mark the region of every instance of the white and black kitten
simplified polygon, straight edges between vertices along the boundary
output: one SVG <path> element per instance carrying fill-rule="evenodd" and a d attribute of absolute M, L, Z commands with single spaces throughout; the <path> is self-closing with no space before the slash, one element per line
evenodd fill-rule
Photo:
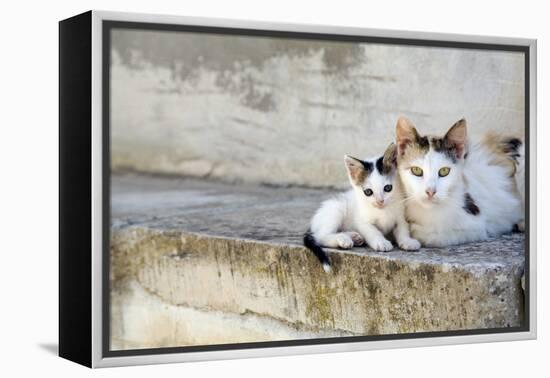
<path fill-rule="evenodd" d="M 392 232 L 400 248 L 407 250 L 416 250 L 420 248 L 420 242 L 410 237 L 409 228 L 404 215 L 404 200 L 396 171 L 396 146 L 392 143 L 387 149 L 383 156 L 372 159 L 361 160 L 346 155 L 344 159 L 349 179 L 352 189 L 322 203 L 312 219 L 310 228 L 304 236 L 304 245 L 314 253 L 323 265 L 324 270 L 328 272 L 331 268 L 329 259 L 322 247 L 347 249 L 366 244 L 373 249 L 379 251 L 388 251 L 394 248 L 392 243 L 385 237 Z"/>

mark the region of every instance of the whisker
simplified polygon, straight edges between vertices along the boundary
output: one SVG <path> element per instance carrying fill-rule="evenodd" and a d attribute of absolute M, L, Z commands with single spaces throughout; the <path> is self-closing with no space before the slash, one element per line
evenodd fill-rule
<path fill-rule="evenodd" d="M 407 196 L 409 197 L 405 197 L 401 199 L 397 202 L 399 204 L 407 202 L 415 198 L 412 196 Z"/>

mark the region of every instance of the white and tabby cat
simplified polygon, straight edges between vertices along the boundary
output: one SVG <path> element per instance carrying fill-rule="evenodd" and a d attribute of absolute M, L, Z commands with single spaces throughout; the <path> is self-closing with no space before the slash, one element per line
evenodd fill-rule
<path fill-rule="evenodd" d="M 393 232 L 396 241 L 400 248 L 407 250 L 415 250 L 420 248 L 420 243 L 410 237 L 408 225 L 404 216 L 404 203 L 400 186 L 396 173 L 396 146 L 392 143 L 387 149 L 383 156 L 375 159 L 361 160 L 345 155 L 345 164 L 352 189 L 322 203 L 312 219 L 310 228 L 304 236 L 304 245 L 316 255 L 327 272 L 331 269 L 329 259 L 322 247 L 349 249 L 355 246 L 366 244 L 375 250 L 382 251 L 390 251 L 393 247 L 392 243 L 384 237 Z"/>
<path fill-rule="evenodd" d="M 409 120 L 402 117 L 398 120 L 396 131 L 398 172 L 407 198 L 406 205 L 406 215 L 411 227 L 411 235 L 427 246 L 444 246 L 467 242 L 483 240 L 489 237 L 512 231 L 514 225 L 522 219 L 521 203 L 510 168 L 513 162 L 510 158 L 485 143 L 468 145 L 466 122 L 463 118 L 454 124 L 443 137 L 421 136 Z"/>

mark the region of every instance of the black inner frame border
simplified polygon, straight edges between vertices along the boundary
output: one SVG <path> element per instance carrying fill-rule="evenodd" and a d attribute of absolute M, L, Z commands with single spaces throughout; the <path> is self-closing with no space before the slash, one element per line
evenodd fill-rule
<path fill-rule="evenodd" d="M 530 50 L 530 46 L 490 43 L 448 41 L 432 39 L 385 37 L 270 30 L 188 25 L 104 20 L 102 24 L 102 156 L 103 233 L 102 248 L 102 357 L 117 357 L 232 350 L 246 349 L 288 347 L 327 344 L 325 345 L 358 342 L 477 335 L 523 332 L 530 332 L 530 223 L 529 212 L 530 198 Z M 130 29 L 142 31 L 157 31 L 186 32 L 243 36 L 364 43 L 425 47 L 433 47 L 499 51 L 523 53 L 524 58 L 525 88 L 525 162 L 526 166 L 525 181 L 525 267 L 524 271 L 525 277 L 524 306 L 523 325 L 516 327 L 445 331 L 339 337 L 225 344 L 173 347 L 131 349 L 114 351 L 110 350 L 110 226 L 111 191 L 110 178 L 111 174 L 110 135 L 110 84 L 111 34 L 112 29 Z"/>

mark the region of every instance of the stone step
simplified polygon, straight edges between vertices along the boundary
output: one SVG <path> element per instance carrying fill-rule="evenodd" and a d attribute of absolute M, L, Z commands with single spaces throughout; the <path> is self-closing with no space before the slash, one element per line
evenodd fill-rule
<path fill-rule="evenodd" d="M 327 250 L 333 263 L 333 272 L 326 274 L 314 256 L 301 245 L 302 235 L 319 203 L 331 195 L 331 191 L 324 190 L 224 184 L 209 181 L 130 175 L 119 175 L 112 178 L 112 218 L 111 253 L 112 309 L 111 313 L 113 346 L 142 344 L 148 347 L 187 345 L 199 341 L 193 336 L 152 337 L 152 332 L 142 332 L 144 340 L 135 340 L 140 331 L 153 324 L 152 316 L 162 323 L 192 329 L 192 320 L 201 318 L 190 314 L 223 314 L 226 321 L 212 322 L 233 329 L 248 329 L 241 332 L 210 332 L 211 338 L 199 342 L 217 343 L 276 340 L 287 337 L 299 338 L 350 335 L 368 335 L 520 326 L 523 318 L 523 293 L 520 282 L 524 263 L 524 234 L 509 234 L 497 239 L 442 249 L 422 249 L 416 252 L 393 251 L 382 253 L 359 247 L 349 251 Z M 245 323 L 236 326 L 238 318 L 244 321 L 253 316 L 259 328 L 253 338 Z M 127 298 L 136 298 L 137 287 L 144 291 L 138 297 L 151 297 L 140 304 Z M 159 311 L 155 301 L 165 304 L 165 312 Z M 142 313 L 159 314 L 144 317 Z"/>

